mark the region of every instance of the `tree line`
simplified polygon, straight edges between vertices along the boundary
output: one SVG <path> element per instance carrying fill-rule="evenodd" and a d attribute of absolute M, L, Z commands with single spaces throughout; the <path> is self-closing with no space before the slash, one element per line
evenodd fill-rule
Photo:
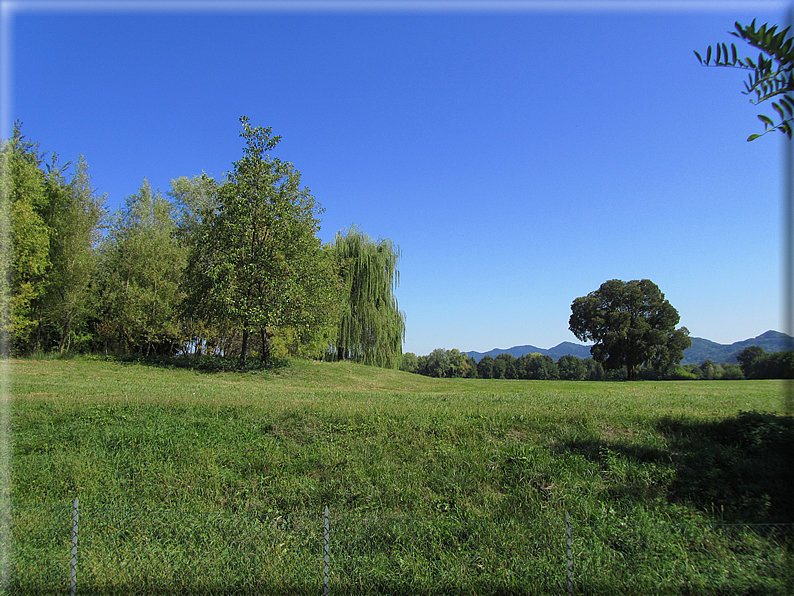
<path fill-rule="evenodd" d="M 564 355 L 555 362 L 550 356 L 537 353 L 528 354 L 518 357 L 505 352 L 494 357 L 486 355 L 478 362 L 472 357 L 456 349 L 448 350 L 439 348 L 424 356 L 417 356 L 411 352 L 404 354 L 400 369 L 404 371 L 439 378 L 462 378 L 540 380 L 603 381 L 622 381 L 630 378 L 626 365 L 617 369 L 605 369 L 600 362 L 592 358 L 582 359 L 572 355 Z M 738 363 L 717 363 L 707 360 L 700 364 L 672 365 L 663 370 L 655 369 L 651 366 L 642 366 L 634 377 L 641 380 L 725 380 L 794 378 L 794 353 L 786 351 L 767 353 L 759 345 L 745 348 L 738 356 Z"/>
<path fill-rule="evenodd" d="M 375 240 L 354 226 L 337 234 L 333 242 L 324 245 L 318 237 L 322 208 L 308 189 L 300 186 L 300 173 L 291 163 L 269 155 L 280 140 L 270 128 L 254 127 L 242 116 L 243 155 L 220 180 L 207 175 L 174 178 L 165 196 L 144 179 L 138 191 L 128 196 L 117 211 L 109 213 L 103 197 L 92 187 L 85 159 L 61 165 L 56 154 L 48 157 L 22 135 L 19 122 L 0 152 L 3 185 L 0 197 L 0 245 L 3 251 L 0 297 L 0 328 L 4 356 L 54 352 L 98 353 L 145 356 L 187 354 L 199 356 L 256 357 L 265 362 L 286 356 L 352 360 L 396 369 L 401 361 L 405 322 L 393 292 L 398 280 L 399 248 L 390 239 Z"/>

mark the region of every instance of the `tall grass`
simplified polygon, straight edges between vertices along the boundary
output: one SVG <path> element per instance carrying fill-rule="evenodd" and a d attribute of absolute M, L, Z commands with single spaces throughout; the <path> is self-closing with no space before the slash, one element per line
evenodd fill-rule
<path fill-rule="evenodd" d="M 792 588 L 790 534 L 752 531 L 730 535 L 712 530 L 714 523 L 781 523 L 794 521 L 791 497 L 794 430 L 791 419 L 773 414 L 782 409 L 783 385 L 778 381 L 605 383 L 435 379 L 346 363 L 295 362 L 287 369 L 254 373 L 215 373 L 78 359 L 59 361 L 13 361 L 11 426 L 16 590 L 31 589 L 46 582 L 28 557 L 39 536 L 61 535 L 69 513 L 49 523 L 35 508 L 66 508 L 77 495 L 100 528 L 86 579 L 99 592 L 163 589 L 169 593 L 220 593 L 222 578 L 242 593 L 276 590 L 279 576 L 285 582 L 282 593 L 316 589 L 319 575 L 298 581 L 310 555 L 290 546 L 290 540 L 319 545 L 316 523 L 307 534 L 273 534 L 283 519 L 310 519 L 328 505 L 336 516 L 336 593 L 559 593 L 565 584 L 564 513 L 574 518 L 578 593 L 611 593 L 615 590 L 716 594 L 733 586 L 741 593 L 785 593 Z M 129 511 L 139 528 L 122 540 L 118 523 L 101 512 Z M 260 571 L 244 577 L 229 562 L 241 548 Z M 199 552 L 220 553 L 220 564 L 195 563 Z M 181 531 L 197 524 L 206 526 L 206 536 Z M 260 536 L 262 546 L 243 546 L 251 536 Z M 144 558 L 133 573 L 128 557 Z M 209 573 L 215 579 L 207 585 L 196 579 Z M 201 571 L 191 580 L 190 562 Z"/>

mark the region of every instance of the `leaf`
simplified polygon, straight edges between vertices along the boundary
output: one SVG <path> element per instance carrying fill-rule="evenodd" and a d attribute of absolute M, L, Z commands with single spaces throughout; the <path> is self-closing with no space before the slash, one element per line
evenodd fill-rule
<path fill-rule="evenodd" d="M 785 108 L 789 116 L 794 116 L 794 103 L 792 103 L 792 99 L 787 95 L 780 99 L 781 105 Z"/>
<path fill-rule="evenodd" d="M 773 109 L 780 115 L 780 119 L 784 121 L 785 117 L 784 111 L 778 103 L 774 102 L 772 104 Z"/>
<path fill-rule="evenodd" d="M 732 54 L 732 60 L 733 64 L 736 64 L 738 60 L 737 49 L 734 43 L 731 44 Z"/>
<path fill-rule="evenodd" d="M 723 42 L 722 46 L 724 62 L 726 65 L 728 62 L 728 52 L 727 45 Z"/>
<path fill-rule="evenodd" d="M 699 61 L 700 64 L 703 64 L 703 60 L 700 54 L 696 51 L 694 51 L 694 52 L 696 56 Z"/>
<path fill-rule="evenodd" d="M 720 44 L 716 44 L 716 56 L 715 63 L 718 64 L 720 63 L 721 55 L 721 48 Z"/>
<path fill-rule="evenodd" d="M 768 117 L 762 114 L 757 115 L 758 119 L 765 123 L 766 126 L 769 126 L 774 127 L 774 124 L 772 120 Z"/>
<path fill-rule="evenodd" d="M 762 136 L 763 135 L 757 134 L 753 134 L 748 137 L 747 142 L 753 141 L 754 140 Z"/>
<path fill-rule="evenodd" d="M 709 64 L 712 52 L 712 46 L 709 46 L 707 49 L 706 62 L 707 66 Z"/>

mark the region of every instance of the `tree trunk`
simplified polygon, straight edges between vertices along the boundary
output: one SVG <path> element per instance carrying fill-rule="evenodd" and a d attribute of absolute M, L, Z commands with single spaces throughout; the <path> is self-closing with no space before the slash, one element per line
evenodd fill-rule
<path fill-rule="evenodd" d="M 240 363 L 244 362 L 247 350 L 247 348 L 249 333 L 247 329 L 244 329 L 243 332 L 242 342 L 240 354 Z"/>
<path fill-rule="evenodd" d="M 262 345 L 261 350 L 261 361 L 264 363 L 269 362 L 271 358 L 271 344 L 270 339 L 271 335 L 266 332 L 266 327 L 261 327 L 261 341 Z"/>

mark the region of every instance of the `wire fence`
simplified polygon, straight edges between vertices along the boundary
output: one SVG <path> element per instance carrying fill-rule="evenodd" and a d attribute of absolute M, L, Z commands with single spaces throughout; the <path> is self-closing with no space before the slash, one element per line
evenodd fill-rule
<path fill-rule="evenodd" d="M 558 520 L 423 519 L 328 512 L 311 515 L 281 515 L 251 511 L 202 513 L 176 510 L 142 510 L 80 505 L 69 507 L 16 507 L 10 516 L 12 538 L 3 594 L 69 594 L 76 595 L 145 594 L 183 595 L 285 594 L 562 594 L 794 594 L 794 524 L 720 524 L 637 522 L 594 523 L 563 518 Z"/>

